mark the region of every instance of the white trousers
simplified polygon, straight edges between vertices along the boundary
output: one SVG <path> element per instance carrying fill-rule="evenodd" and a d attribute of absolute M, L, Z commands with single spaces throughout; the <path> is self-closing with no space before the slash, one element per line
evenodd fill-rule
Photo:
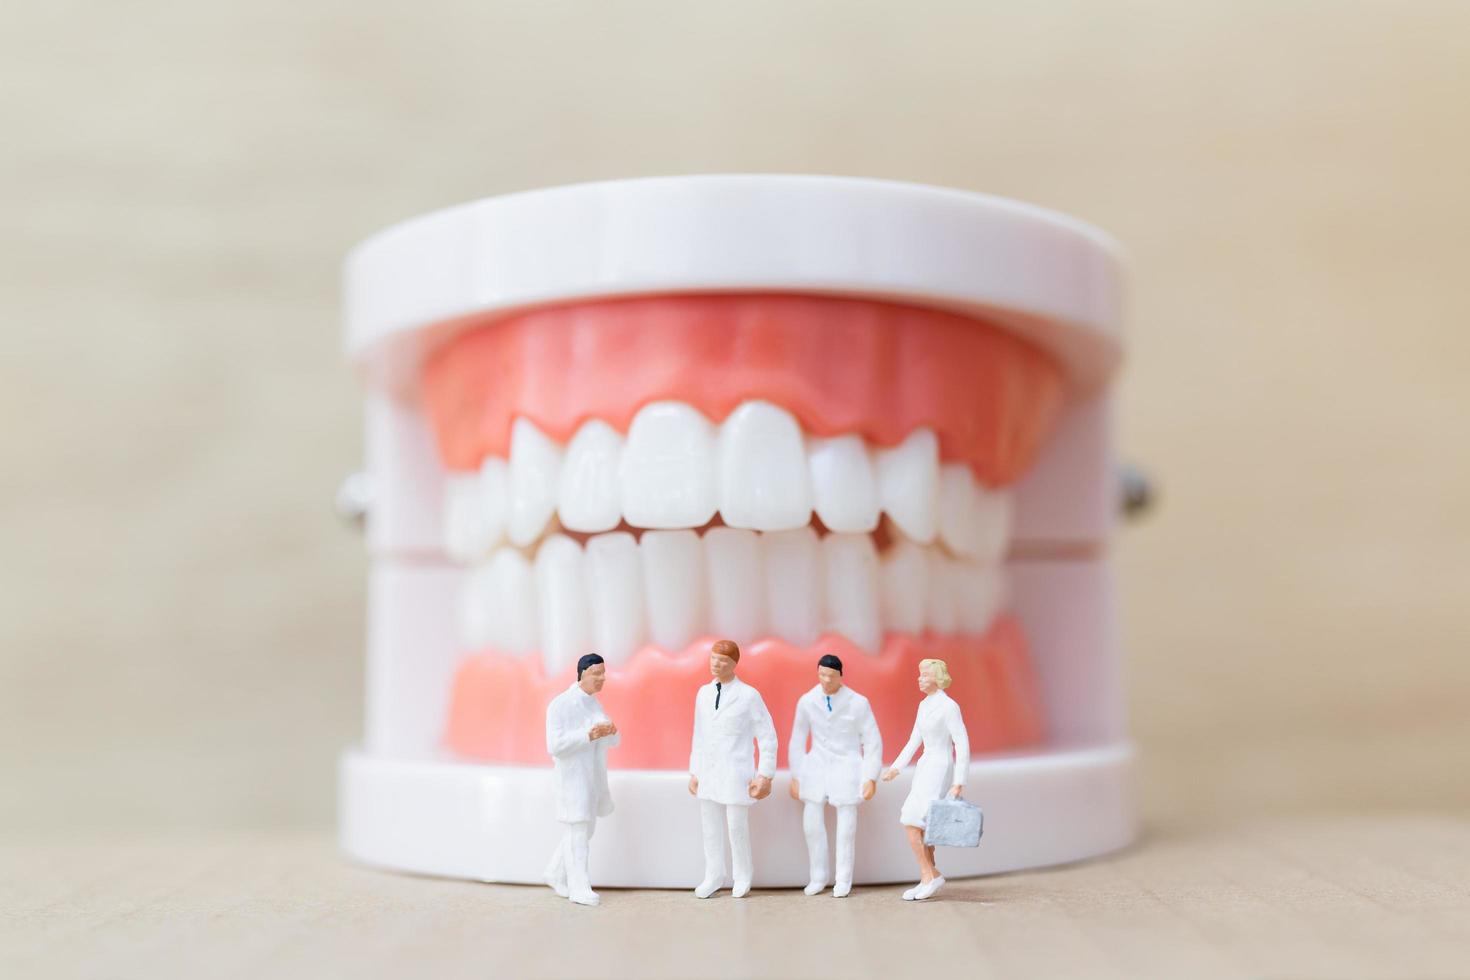
<path fill-rule="evenodd" d="M 700 803 L 705 865 L 705 881 L 723 881 L 726 874 L 724 838 L 728 834 L 733 870 L 733 883 L 738 886 L 750 884 L 753 874 L 748 822 L 750 807 L 745 805 L 726 805 L 701 798 Z"/>
<path fill-rule="evenodd" d="M 827 867 L 828 841 L 823 803 L 804 802 L 803 825 L 809 853 L 810 877 L 813 882 L 828 883 Z M 850 886 L 852 882 L 855 851 L 857 805 L 834 805 L 836 812 L 836 869 L 835 884 Z"/>
<path fill-rule="evenodd" d="M 567 829 L 560 843 L 554 850 L 546 873 L 548 880 L 565 884 L 572 896 L 590 891 L 588 868 L 590 839 L 595 829 L 595 820 L 565 824 Z"/>

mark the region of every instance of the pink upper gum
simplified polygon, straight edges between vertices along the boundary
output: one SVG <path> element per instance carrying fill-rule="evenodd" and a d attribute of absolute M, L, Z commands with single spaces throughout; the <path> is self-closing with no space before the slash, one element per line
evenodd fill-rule
<path fill-rule="evenodd" d="M 512 419 L 526 416 L 551 437 L 565 444 L 585 420 L 598 417 L 625 433 L 639 407 L 658 400 L 685 401 L 718 423 L 743 401 L 765 398 L 791 411 L 810 435 L 862 434 L 872 445 L 895 446 L 917 427 L 931 426 L 938 434 L 942 459 L 967 462 L 981 481 L 993 487 L 1010 484 L 1028 468 L 1055 423 L 1063 400 L 1063 372 L 1055 361 L 1025 341 L 973 318 L 870 300 L 771 294 L 660 295 L 578 303 L 499 318 L 479 318 L 432 356 L 424 367 L 424 395 L 442 459 L 451 470 L 474 470 L 487 455 L 508 456 Z"/>

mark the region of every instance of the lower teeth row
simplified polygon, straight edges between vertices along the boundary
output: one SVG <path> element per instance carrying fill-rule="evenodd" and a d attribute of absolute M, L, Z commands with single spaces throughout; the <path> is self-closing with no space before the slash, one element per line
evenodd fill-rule
<path fill-rule="evenodd" d="M 625 531 L 594 535 L 583 545 L 560 533 L 545 539 L 532 561 L 515 548 L 499 548 L 487 561 L 467 570 L 459 597 L 458 622 L 461 644 L 468 650 L 490 649 L 517 656 L 539 654 L 551 674 L 592 650 L 616 666 L 648 643 L 676 651 L 702 635 L 720 635 L 745 643 L 771 636 L 805 646 L 827 631 L 841 634 L 865 651 L 876 653 L 885 632 L 981 633 L 988 629 L 1007 598 L 1004 571 L 998 563 L 953 558 L 938 546 L 921 545 L 900 537 L 880 556 L 871 535 L 832 533 L 819 538 L 811 527 L 766 533 L 716 526 L 701 536 L 691 530 L 647 531 L 637 540 Z"/>

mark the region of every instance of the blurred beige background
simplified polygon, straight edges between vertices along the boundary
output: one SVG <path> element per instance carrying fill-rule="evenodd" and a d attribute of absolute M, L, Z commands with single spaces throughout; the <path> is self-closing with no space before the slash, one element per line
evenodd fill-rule
<path fill-rule="evenodd" d="M 359 462 L 359 392 L 339 353 L 338 271 L 343 252 L 377 227 L 437 206 L 504 191 L 592 178 L 707 171 L 835 172 L 919 180 L 1009 195 L 1080 215 L 1122 238 L 1135 257 L 1130 364 L 1120 381 L 1122 444 L 1162 480 L 1162 510 L 1117 541 L 1146 814 L 1156 831 L 1252 816 L 1382 810 L 1470 812 L 1470 288 L 1470 9 L 1461 4 L 1203 3 L 894 4 L 162 3 L 33 3 L 9 7 L 0 34 L 0 430 L 5 458 L 0 517 L 0 834 L 20 837 L 119 830 L 324 827 L 333 819 L 335 754 L 358 735 L 362 689 L 363 554 L 330 510 L 336 482 Z"/>

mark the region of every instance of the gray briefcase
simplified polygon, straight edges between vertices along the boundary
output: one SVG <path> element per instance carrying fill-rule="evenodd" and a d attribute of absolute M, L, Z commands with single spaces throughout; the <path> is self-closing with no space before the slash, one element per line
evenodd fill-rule
<path fill-rule="evenodd" d="M 977 847 L 983 832 L 983 814 L 980 807 L 962 799 L 942 798 L 931 802 L 927 813 L 924 843 L 930 846 L 948 846 Z"/>

